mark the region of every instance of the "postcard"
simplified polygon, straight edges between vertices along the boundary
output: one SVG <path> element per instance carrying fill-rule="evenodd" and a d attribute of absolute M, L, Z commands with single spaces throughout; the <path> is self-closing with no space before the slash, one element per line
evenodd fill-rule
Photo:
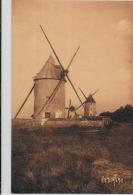
<path fill-rule="evenodd" d="M 12 123 L 11 132 L 12 141 L 11 162 L 11 192 L 14 193 L 82 193 L 92 194 L 133 193 L 133 85 L 133 18 L 133 2 L 123 1 L 124 2 L 111 1 L 60 1 L 38 0 L 12 0 L 12 110 L 11 119 Z"/>

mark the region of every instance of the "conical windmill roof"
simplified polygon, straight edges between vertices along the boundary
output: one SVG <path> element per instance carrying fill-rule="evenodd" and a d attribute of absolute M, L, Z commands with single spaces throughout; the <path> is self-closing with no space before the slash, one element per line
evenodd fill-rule
<path fill-rule="evenodd" d="M 57 80 L 61 79 L 61 69 L 59 65 L 55 65 L 55 61 L 54 58 L 50 55 L 48 59 L 42 68 L 38 74 L 37 72 L 37 74 L 34 78 L 34 80 L 43 79 L 57 79 Z"/>
<path fill-rule="evenodd" d="M 96 102 L 93 97 L 92 95 L 89 95 L 88 99 L 87 97 L 87 102 L 96 103 Z"/>

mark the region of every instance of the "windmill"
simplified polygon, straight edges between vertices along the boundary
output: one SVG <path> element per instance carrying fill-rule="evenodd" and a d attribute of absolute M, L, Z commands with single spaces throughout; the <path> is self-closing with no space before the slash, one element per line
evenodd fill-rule
<path fill-rule="evenodd" d="M 56 118 L 55 113 L 52 112 L 55 108 L 54 106 L 52 107 L 53 102 L 57 102 L 53 105 L 58 105 L 59 102 L 60 104 L 61 97 L 62 99 L 61 94 L 63 94 L 63 98 L 64 100 L 62 104 L 62 109 L 59 111 L 65 111 L 65 104 L 64 106 L 65 98 L 65 84 L 66 80 L 69 82 L 75 93 L 82 106 L 84 107 L 84 106 L 78 94 L 76 89 L 69 76 L 68 76 L 70 65 L 71 67 L 72 62 L 78 51 L 80 47 L 78 47 L 72 58 L 69 63 L 66 69 L 64 67 L 59 59 L 59 58 L 53 47 L 46 34 L 41 25 L 40 26 L 40 27 L 56 58 L 59 64 L 57 68 L 54 64 L 54 68 L 51 66 L 54 62 L 54 60 L 50 58 L 48 62 L 46 63 L 50 64 L 52 71 L 51 70 L 52 73 L 55 72 L 57 73 L 54 78 L 51 77 L 51 73 L 50 75 L 50 79 L 48 76 L 44 75 L 45 70 L 41 72 L 36 75 L 34 79 L 34 84 L 18 111 L 14 118 L 16 118 L 22 109 L 29 97 L 33 90 L 34 89 L 35 98 L 34 105 L 34 112 L 33 117 L 36 119 L 40 118 L 41 119 L 42 117 L 51 118 Z M 47 90 L 50 92 L 46 92 L 46 88 L 43 87 L 45 86 L 46 82 L 47 79 Z M 48 87 L 49 83 L 49 81 L 53 83 L 52 86 L 53 87 Z M 55 71 L 55 66 L 58 70 L 59 71 Z M 47 67 L 43 67 L 43 70 L 46 68 Z M 56 111 L 57 111 L 57 107 L 56 106 Z M 45 112 L 45 116 L 44 116 L 44 112 Z M 50 107 L 51 105 L 51 109 Z"/>
<path fill-rule="evenodd" d="M 65 108 L 67 111 L 67 118 L 72 118 L 76 115 L 76 111 L 75 107 L 71 104 L 71 98 L 69 101 L 69 106 Z"/>
<path fill-rule="evenodd" d="M 83 105 L 85 105 L 84 110 L 84 116 L 86 117 L 91 116 L 95 116 L 96 114 L 96 102 L 93 97 L 94 97 L 94 95 L 100 90 L 96 90 L 94 93 L 90 94 L 88 95 L 90 96 L 86 96 L 84 92 L 79 88 L 79 89 L 84 97 L 85 99 L 85 101 L 78 107 L 75 109 L 77 110 Z"/>

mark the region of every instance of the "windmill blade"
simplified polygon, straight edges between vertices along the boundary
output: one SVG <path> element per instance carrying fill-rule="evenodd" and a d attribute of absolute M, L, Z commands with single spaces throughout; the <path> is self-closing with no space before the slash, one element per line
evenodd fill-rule
<path fill-rule="evenodd" d="M 84 93 L 80 88 L 81 87 L 78 87 L 81 92 L 85 98 L 86 99 L 87 99 L 86 95 Z"/>
<path fill-rule="evenodd" d="M 92 94 L 91 95 L 93 96 L 100 90 L 98 89 Z"/>
<path fill-rule="evenodd" d="M 74 91 L 78 98 L 83 107 L 84 107 L 82 103 L 82 101 L 79 96 L 73 84 L 68 75 L 66 75 L 67 78 Z"/>
<path fill-rule="evenodd" d="M 19 109 L 14 118 L 17 118 L 18 115 L 22 109 L 29 97 L 35 86 L 35 83 L 33 86 L 26 97 Z"/>
<path fill-rule="evenodd" d="M 71 60 L 68 65 L 66 70 L 68 70 L 70 67 L 73 61 L 73 60 L 75 57 L 77 53 L 80 48 L 80 46 L 79 46 L 73 56 Z"/>
<path fill-rule="evenodd" d="M 51 103 L 51 102 L 55 96 L 58 89 L 62 81 L 60 80 L 52 92 L 48 100 L 47 99 L 45 103 L 39 112 L 36 114 L 39 115 L 48 104 Z"/>
<path fill-rule="evenodd" d="M 58 56 L 55 51 L 53 47 L 46 34 L 44 30 L 40 24 L 40 27 L 43 33 L 51 48 L 58 62 L 61 67 L 62 71 L 65 72 L 65 70 L 62 64 L 61 63 L 61 62 L 58 57 Z M 77 96 L 81 104 L 82 104 L 82 102 L 73 84 L 68 75 L 66 73 L 66 76 L 75 93 Z"/>
<path fill-rule="evenodd" d="M 86 103 L 86 99 L 82 104 L 75 109 L 76 112 L 81 106 L 82 106 Z"/>
<path fill-rule="evenodd" d="M 40 24 L 40 27 L 43 33 L 51 48 L 58 62 L 62 69 L 63 72 L 65 70 L 60 61 L 57 54 L 56 53 L 53 47 L 46 34 L 44 30 Z"/>

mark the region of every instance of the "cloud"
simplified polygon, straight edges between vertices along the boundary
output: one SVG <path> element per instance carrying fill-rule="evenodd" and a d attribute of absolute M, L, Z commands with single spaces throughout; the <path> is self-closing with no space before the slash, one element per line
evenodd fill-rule
<path fill-rule="evenodd" d="M 116 30 L 121 33 L 126 34 L 124 35 L 129 35 L 133 34 L 133 24 L 130 20 L 126 19 L 122 19 L 120 20 L 114 25 L 113 26 L 115 29 Z"/>
<path fill-rule="evenodd" d="M 129 30 L 131 28 L 131 24 L 128 20 L 124 19 L 123 19 L 119 21 L 117 25 L 117 29 L 121 31 Z"/>

